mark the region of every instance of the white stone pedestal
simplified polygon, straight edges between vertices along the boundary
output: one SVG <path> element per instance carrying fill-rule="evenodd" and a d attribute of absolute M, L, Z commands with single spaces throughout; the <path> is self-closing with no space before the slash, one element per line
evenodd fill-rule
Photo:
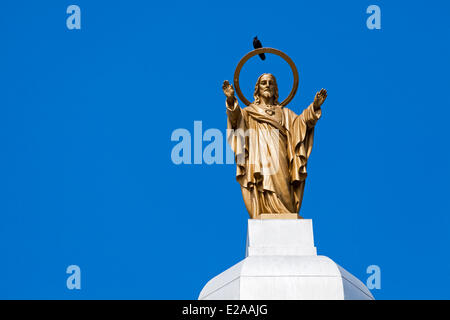
<path fill-rule="evenodd" d="M 199 300 L 314 300 L 331 300 L 356 299 L 361 300 L 374 299 L 371 293 L 363 283 L 327 257 L 317 255 L 314 245 L 312 225 L 312 220 L 263 220 L 249 219 L 248 224 L 246 258 L 209 281 L 199 295 Z"/>

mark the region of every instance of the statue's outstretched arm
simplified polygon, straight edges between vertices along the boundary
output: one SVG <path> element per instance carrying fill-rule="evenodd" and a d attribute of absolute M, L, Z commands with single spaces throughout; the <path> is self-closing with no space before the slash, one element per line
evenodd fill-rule
<path fill-rule="evenodd" d="M 229 82 L 230 81 L 225 80 L 223 84 L 222 88 L 226 97 L 227 114 L 230 119 L 231 122 L 233 127 L 236 127 L 236 125 L 240 119 L 241 115 L 242 116 L 241 112 L 242 112 L 237 102 L 237 100 L 234 94 L 234 90 L 232 86 Z"/>
<path fill-rule="evenodd" d="M 321 108 L 322 105 L 326 99 L 327 95 L 327 91 L 325 89 L 321 89 L 320 91 L 316 93 L 313 103 L 301 113 L 298 117 L 302 119 L 302 123 L 303 122 L 310 128 L 314 127 L 316 123 L 321 116 L 322 111 Z"/>
<path fill-rule="evenodd" d="M 326 99 L 327 97 L 327 92 L 326 90 L 322 88 L 319 92 L 316 93 L 313 104 L 314 111 L 318 111 L 319 110 Z"/>

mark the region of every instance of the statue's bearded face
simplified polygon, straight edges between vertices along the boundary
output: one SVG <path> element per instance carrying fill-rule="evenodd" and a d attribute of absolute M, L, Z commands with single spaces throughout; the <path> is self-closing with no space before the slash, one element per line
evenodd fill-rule
<path fill-rule="evenodd" d="M 271 98 L 274 97 L 276 88 L 276 82 L 273 76 L 269 74 L 266 74 L 261 77 L 259 84 L 259 96 L 263 96 L 267 98 Z"/>

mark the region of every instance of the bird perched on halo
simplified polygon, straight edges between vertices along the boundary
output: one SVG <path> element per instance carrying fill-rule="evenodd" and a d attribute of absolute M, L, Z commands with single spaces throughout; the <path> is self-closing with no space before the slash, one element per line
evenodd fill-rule
<path fill-rule="evenodd" d="M 261 48 L 263 47 L 260 41 L 257 37 L 256 35 L 253 40 L 253 47 L 256 49 Z M 265 55 L 266 54 L 263 53 L 259 54 L 259 57 L 262 59 L 260 60 L 265 60 Z"/>

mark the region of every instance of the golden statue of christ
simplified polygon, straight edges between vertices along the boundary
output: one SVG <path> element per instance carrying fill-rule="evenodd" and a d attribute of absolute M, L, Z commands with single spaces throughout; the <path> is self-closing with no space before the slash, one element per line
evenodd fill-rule
<path fill-rule="evenodd" d="M 313 103 L 299 115 L 278 103 L 278 89 L 276 79 L 272 74 L 261 74 L 256 83 L 254 93 L 254 102 L 244 108 L 240 107 L 234 93 L 232 85 L 226 80 L 223 84 L 223 90 L 226 96 L 226 102 L 228 142 L 235 153 L 237 169 L 236 178 L 240 185 L 245 204 L 251 218 L 257 218 L 262 214 L 298 214 L 301 206 L 307 172 L 307 162 L 312 149 L 314 136 L 314 128 L 321 115 L 321 107 L 327 96 L 327 91 L 323 89 L 316 93 Z"/>

